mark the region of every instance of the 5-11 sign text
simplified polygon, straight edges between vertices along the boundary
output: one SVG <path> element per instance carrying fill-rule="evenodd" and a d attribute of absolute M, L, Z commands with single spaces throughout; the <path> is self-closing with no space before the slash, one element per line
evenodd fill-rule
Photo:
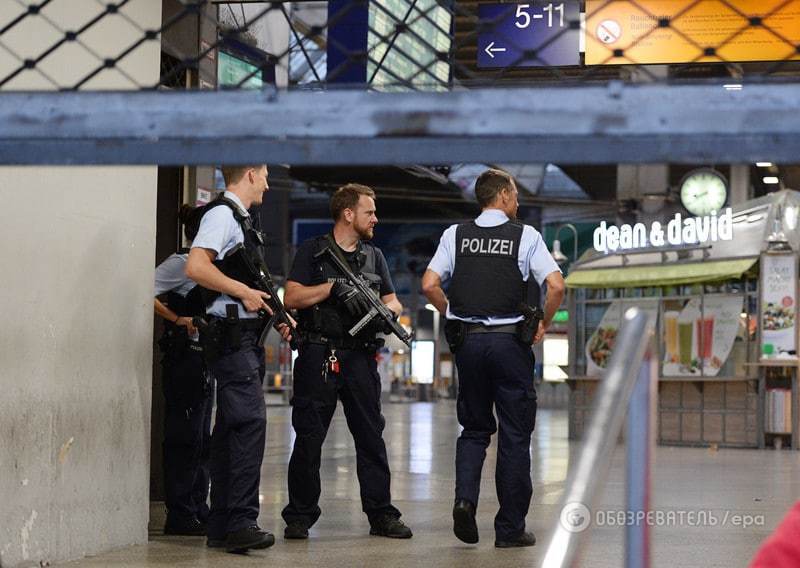
<path fill-rule="evenodd" d="M 538 19 L 544 19 L 546 12 L 547 16 L 547 26 L 551 28 L 554 24 L 554 13 L 557 13 L 558 23 L 558 27 L 564 27 L 564 3 L 556 4 L 550 3 L 542 8 L 542 13 L 531 12 L 531 4 L 517 4 L 515 18 L 515 26 L 520 29 L 525 29 L 531 26 L 534 21 Z"/>
<path fill-rule="evenodd" d="M 580 65 L 580 2 L 576 0 L 564 0 L 560 2 L 544 2 L 479 4 L 478 13 L 481 24 L 478 42 L 478 68 L 561 66 Z"/>

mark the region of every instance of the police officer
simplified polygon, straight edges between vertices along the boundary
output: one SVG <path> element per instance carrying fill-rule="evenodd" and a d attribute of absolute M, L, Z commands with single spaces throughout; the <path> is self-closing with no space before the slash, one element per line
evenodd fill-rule
<path fill-rule="evenodd" d="M 499 425 L 496 477 L 496 487 L 500 508 L 495 518 L 495 546 L 501 548 L 535 545 L 535 534 L 525 531 L 525 520 L 532 494 L 529 448 L 536 415 L 536 395 L 534 387 L 534 361 L 529 339 L 540 341 L 564 295 L 564 283 L 559 269 L 536 230 L 516 220 L 518 193 L 513 178 L 504 172 L 490 168 L 476 180 L 476 197 L 483 211 L 474 221 L 449 227 L 443 234 L 438 248 L 423 277 L 423 291 L 429 300 L 447 319 L 448 342 L 455 348 L 459 382 L 457 416 L 463 428 L 456 447 L 456 487 L 453 514 L 455 536 L 467 543 L 479 542 L 475 514 L 478 501 L 481 472 L 490 438 L 498 429 L 493 412 L 494 407 Z M 520 304 L 526 300 L 527 281 L 530 275 L 547 288 L 543 318 L 524 344 L 517 334 L 524 316 Z M 447 295 L 441 286 L 449 281 Z"/>
<path fill-rule="evenodd" d="M 185 275 L 185 266 L 189 251 L 183 250 L 170 256 L 155 269 L 155 313 L 165 319 L 164 333 L 159 343 L 163 353 L 162 366 L 163 390 L 166 402 L 164 421 L 163 461 L 167 515 L 164 533 L 175 535 L 205 535 L 209 511 L 207 503 L 209 484 L 209 454 L 212 405 L 210 379 L 206 369 L 198 333 L 192 322 L 192 317 L 205 313 L 199 287 Z M 192 241 L 197 233 L 203 209 L 184 205 L 179 214 L 187 241 Z M 165 304 L 157 298 L 166 294 Z"/>
<path fill-rule="evenodd" d="M 266 302 L 270 296 L 256 288 L 232 261 L 237 253 L 263 261 L 263 241 L 261 233 L 254 229 L 248 210 L 252 205 L 260 205 L 268 186 L 266 165 L 254 166 L 222 168 L 227 190 L 222 197 L 209 204 L 190 252 L 186 267 L 186 275 L 209 291 L 206 295 L 208 326 L 203 332 L 205 350 L 214 345 L 214 353 L 209 353 L 212 373 L 217 382 L 217 411 L 211 446 L 211 508 L 208 526 L 208 546 L 223 548 L 230 552 L 266 548 L 274 544 L 274 536 L 258 527 L 260 471 L 265 447 L 266 425 L 266 409 L 262 386 L 264 367 L 264 351 L 258 340 L 265 323 L 263 315 L 272 313 Z M 281 332 L 285 340 L 291 335 L 287 326 L 281 326 Z"/>
<path fill-rule="evenodd" d="M 365 300 L 321 251 L 327 246 L 357 273 L 366 278 L 385 305 L 398 316 L 402 312 L 384 256 L 378 248 L 365 242 L 373 237 L 373 228 L 377 222 L 374 192 L 369 187 L 348 183 L 333 194 L 330 206 L 335 225 L 330 234 L 307 241 L 298 248 L 286 285 L 285 302 L 287 307 L 299 309 L 298 328 L 301 342 L 294 370 L 294 388 L 292 422 L 296 435 L 288 473 L 289 503 L 281 513 L 287 524 L 284 535 L 288 539 L 306 539 L 310 528 L 320 517 L 319 497 L 321 493 L 320 472 L 321 449 L 337 404 L 341 400 L 349 429 L 354 439 L 362 505 L 370 524 L 370 534 L 394 538 L 411 538 L 412 532 L 400 519 L 401 513 L 391 504 L 390 473 L 382 433 L 385 423 L 380 406 L 381 387 L 375 355 L 383 340 L 375 337 L 384 329 L 368 326 L 353 337 L 347 332 L 368 310 Z"/>

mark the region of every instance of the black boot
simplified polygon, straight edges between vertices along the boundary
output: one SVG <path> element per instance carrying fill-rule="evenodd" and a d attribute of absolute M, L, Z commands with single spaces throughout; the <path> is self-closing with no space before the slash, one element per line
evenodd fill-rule
<path fill-rule="evenodd" d="M 268 532 L 262 530 L 256 525 L 250 527 L 229 533 L 228 534 L 225 543 L 225 548 L 227 552 L 233 552 L 238 553 L 245 552 L 250 549 L 264 549 L 273 545 L 275 540 L 273 535 Z"/>
<path fill-rule="evenodd" d="M 284 534 L 284 539 L 297 540 L 308 539 L 308 530 L 307 526 L 303 523 L 299 521 L 293 521 L 288 523 L 285 529 Z"/>
<path fill-rule="evenodd" d="M 531 532 L 523 532 L 520 536 L 514 539 L 506 540 L 495 540 L 495 547 L 500 548 L 505 548 L 526 547 L 536 545 L 536 536 Z"/>
<path fill-rule="evenodd" d="M 455 535 L 463 542 L 470 544 L 476 544 L 479 540 L 479 536 L 475 518 L 475 505 L 468 501 L 463 499 L 457 499 L 454 505 L 453 512 L 453 518 L 454 522 L 453 529 Z"/>
<path fill-rule="evenodd" d="M 168 517 L 164 529 L 164 535 L 171 535 L 194 536 L 206 536 L 206 526 L 195 518 L 185 519 L 180 519 L 180 520 Z"/>
<path fill-rule="evenodd" d="M 411 538 L 413 534 L 410 528 L 403 523 L 400 519 L 390 515 L 386 515 L 371 522 L 370 535 L 384 536 L 389 538 L 406 539 Z"/>

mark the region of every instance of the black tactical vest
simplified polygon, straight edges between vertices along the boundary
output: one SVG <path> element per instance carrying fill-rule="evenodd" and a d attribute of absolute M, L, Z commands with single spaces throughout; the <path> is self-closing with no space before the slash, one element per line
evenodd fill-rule
<path fill-rule="evenodd" d="M 250 258 L 255 266 L 265 265 L 264 238 L 262 232 L 257 228 L 256 223 L 251 216 L 242 215 L 237 205 L 231 200 L 221 195 L 206 206 L 205 214 L 215 207 L 224 205 L 231 209 L 235 220 L 239 223 L 244 235 L 244 246 L 245 252 Z M 217 258 L 213 264 L 224 274 L 228 277 L 244 283 L 252 288 L 256 288 L 256 282 L 242 271 L 240 267 L 235 267 L 226 262 L 226 258 Z M 203 288 L 203 298 L 207 307 L 221 294 L 219 292 Z"/>
<path fill-rule="evenodd" d="M 449 307 L 453 314 L 463 317 L 512 317 L 520 315 L 519 304 L 526 299 L 527 288 L 518 264 L 518 253 L 524 225 L 515 221 L 510 221 L 494 227 L 480 227 L 473 222 L 461 224 L 457 227 L 454 270 L 448 290 Z"/>
<path fill-rule="evenodd" d="M 320 334 L 330 338 L 349 338 L 348 330 L 359 320 L 351 316 L 348 311 L 337 299 L 331 297 L 309 308 L 299 311 L 298 325 L 301 331 Z M 354 273 L 363 276 L 369 283 L 371 288 L 380 296 L 382 278 L 377 272 L 376 249 L 372 244 L 360 242 L 355 254 L 342 252 Z M 312 269 L 313 278 L 311 286 L 338 280 L 347 282 L 347 278 L 331 263 L 326 255 L 314 262 Z M 368 325 L 358 333 L 356 339 L 367 341 L 374 339 L 379 330 L 375 327 Z M 314 239 L 313 255 L 331 245 L 326 235 Z"/>
<path fill-rule="evenodd" d="M 185 297 L 174 291 L 171 291 L 166 294 L 166 300 L 168 307 L 180 317 L 191 317 L 205 314 L 204 305 L 202 300 L 201 287 L 195 285 Z"/>

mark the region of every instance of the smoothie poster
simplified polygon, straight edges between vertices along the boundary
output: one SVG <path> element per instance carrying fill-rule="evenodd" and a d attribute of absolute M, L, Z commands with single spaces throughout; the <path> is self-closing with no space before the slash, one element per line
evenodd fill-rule
<path fill-rule="evenodd" d="M 631 307 L 638 307 L 645 311 L 654 321 L 658 316 L 658 299 L 637 299 L 635 300 L 617 300 L 611 303 L 602 318 L 597 328 L 587 341 L 585 348 L 587 363 L 587 376 L 600 376 L 607 366 L 614 348 L 616 340 L 623 318 L 624 312 Z"/>
<path fill-rule="evenodd" d="M 740 317 L 743 307 L 743 298 L 739 296 L 707 296 L 701 307 L 701 298 L 695 298 L 687 301 L 681 310 L 666 310 L 663 314 L 662 332 L 664 343 L 663 376 L 717 376 L 730 355 L 740 324 Z"/>
<path fill-rule="evenodd" d="M 762 353 L 763 357 L 787 356 L 796 354 L 796 291 L 797 281 L 795 256 L 791 254 L 764 254 L 761 258 L 761 297 Z"/>

